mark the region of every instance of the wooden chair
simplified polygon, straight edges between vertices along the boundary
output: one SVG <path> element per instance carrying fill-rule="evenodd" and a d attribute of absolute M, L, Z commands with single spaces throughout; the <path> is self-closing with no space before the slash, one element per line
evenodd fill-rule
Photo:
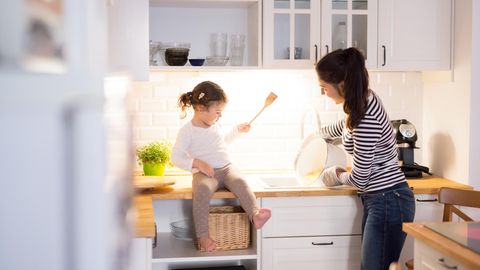
<path fill-rule="evenodd" d="M 471 207 L 476 208 L 480 208 L 480 191 L 473 190 L 455 189 L 456 188 L 441 187 L 438 194 L 438 202 L 444 204 L 443 217 L 442 222 L 451 222 L 452 220 L 453 214 L 455 214 L 463 220 L 466 221 L 474 221 L 473 219 L 459 209 L 458 206 Z M 413 270 L 414 261 L 411 259 L 405 263 L 405 264 L 409 270 Z"/>

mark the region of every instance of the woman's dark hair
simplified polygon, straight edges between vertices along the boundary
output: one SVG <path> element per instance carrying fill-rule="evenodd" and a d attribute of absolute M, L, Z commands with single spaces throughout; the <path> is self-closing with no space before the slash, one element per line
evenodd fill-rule
<path fill-rule="evenodd" d="M 228 99 L 225 93 L 221 87 L 217 84 L 213 82 L 209 81 L 203 81 L 194 87 L 192 91 L 181 94 L 178 100 L 178 104 L 182 111 L 184 118 L 187 108 L 191 106 L 195 108 L 196 106 L 201 105 L 207 108 L 215 102 L 222 102 L 227 103 Z"/>
<path fill-rule="evenodd" d="M 362 53 L 354 47 L 342 50 L 342 49 L 333 51 L 322 58 L 316 65 L 315 69 L 319 78 L 320 79 L 330 84 L 337 85 L 343 82 L 343 89 L 338 89 L 340 94 L 345 100 L 343 107 L 344 112 L 349 115 L 346 122 L 347 127 L 351 129 L 356 128 L 365 114 L 368 102 L 369 86 L 369 76 L 365 66 L 365 60 Z"/>

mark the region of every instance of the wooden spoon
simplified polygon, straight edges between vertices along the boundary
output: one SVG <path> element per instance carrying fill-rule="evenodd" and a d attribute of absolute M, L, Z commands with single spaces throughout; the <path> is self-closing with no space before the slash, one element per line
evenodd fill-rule
<path fill-rule="evenodd" d="M 263 110 L 269 106 L 276 100 L 277 96 L 275 93 L 271 92 L 270 93 L 267 97 L 265 101 L 265 103 L 263 107 L 255 116 L 249 123 L 250 125 L 263 111 Z"/>

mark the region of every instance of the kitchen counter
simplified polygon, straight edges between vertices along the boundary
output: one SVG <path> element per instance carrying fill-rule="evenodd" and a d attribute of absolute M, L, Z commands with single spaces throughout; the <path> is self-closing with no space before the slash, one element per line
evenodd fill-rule
<path fill-rule="evenodd" d="M 137 190 L 138 194 L 135 197 L 134 204 L 137 211 L 135 236 L 138 237 L 146 237 L 153 238 L 155 235 L 155 224 L 152 200 L 192 200 L 191 175 L 174 175 L 172 176 L 166 176 L 162 177 L 165 182 L 175 182 L 175 184 L 166 186 L 163 184 L 159 187 L 153 187 L 144 189 L 145 183 L 136 182 Z M 257 197 L 287 197 L 310 196 L 325 196 L 348 195 L 355 195 L 358 189 L 351 187 L 343 187 L 339 189 L 317 188 L 309 188 L 303 189 L 299 188 L 289 189 L 282 188 L 278 189 L 267 189 L 257 184 L 252 184 L 251 187 Z M 424 178 L 416 179 L 409 179 L 408 184 L 416 194 L 436 194 L 441 187 L 449 187 L 467 189 L 471 189 L 471 187 L 448 179 L 432 176 L 425 176 Z M 214 194 L 213 198 L 219 199 L 226 198 L 235 198 L 234 194 L 227 190 L 219 190 Z M 147 184 L 151 186 L 152 182 Z"/>
<path fill-rule="evenodd" d="M 454 241 L 447 237 L 428 228 L 428 224 L 436 224 L 434 223 L 403 223 L 403 230 L 414 238 L 423 242 L 432 248 L 466 266 L 470 269 L 480 269 L 480 254 L 469 248 Z M 437 223 L 440 224 L 446 224 L 444 223 Z"/>
<path fill-rule="evenodd" d="M 155 224 L 153 206 L 152 201 L 152 197 L 148 195 L 135 195 L 133 202 L 135 211 L 135 237 L 151 238 L 155 237 Z"/>
<path fill-rule="evenodd" d="M 290 189 L 282 188 L 277 189 L 269 188 L 267 189 L 257 184 L 249 182 L 253 191 L 257 197 L 283 197 L 306 196 L 321 196 L 344 195 L 353 195 L 357 194 L 357 189 L 352 187 L 345 187 L 332 189 L 328 188 L 294 188 Z M 155 200 L 167 200 L 192 199 L 191 179 L 191 175 L 179 175 L 177 176 L 165 176 L 166 179 L 175 179 L 175 184 L 167 187 L 155 187 L 141 191 L 141 194 L 150 195 Z M 451 180 L 434 176 L 424 176 L 423 178 L 415 179 L 409 179 L 408 184 L 416 194 L 436 194 L 440 187 L 448 187 L 466 189 L 471 189 L 470 186 L 455 182 Z M 229 190 L 220 190 L 215 193 L 213 198 L 236 198 Z"/>

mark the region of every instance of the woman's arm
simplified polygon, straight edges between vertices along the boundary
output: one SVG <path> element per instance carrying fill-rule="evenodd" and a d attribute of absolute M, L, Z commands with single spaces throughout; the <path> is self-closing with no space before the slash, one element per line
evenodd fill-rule
<path fill-rule="evenodd" d="M 323 138 L 328 139 L 332 139 L 337 138 L 342 136 L 342 133 L 345 126 L 345 120 L 340 120 L 338 121 L 322 127 L 320 133 Z"/>

